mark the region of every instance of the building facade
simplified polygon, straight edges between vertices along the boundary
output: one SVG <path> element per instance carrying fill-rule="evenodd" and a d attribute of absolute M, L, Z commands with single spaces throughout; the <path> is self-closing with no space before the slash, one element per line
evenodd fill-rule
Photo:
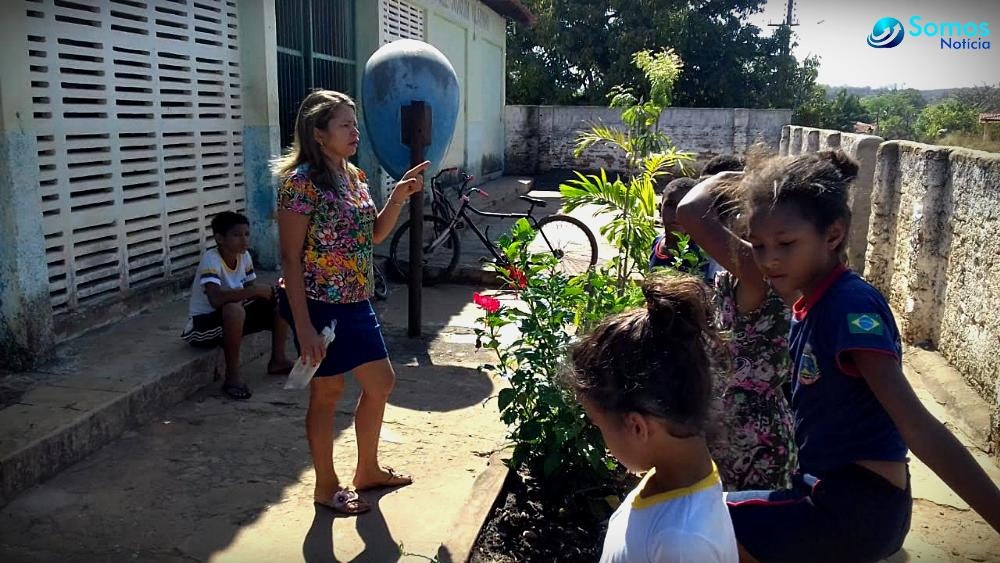
<path fill-rule="evenodd" d="M 505 14 L 522 17 L 516 2 L 483 2 L 466 0 L 154 0 L 14 0 L 0 3 L 0 17 L 11 31 L 0 38 L 6 54 L 0 62 L 0 230 L 7 244 L 0 247 L 0 366 L 23 367 L 44 356 L 55 342 L 139 311 L 143 306 L 186 289 L 201 253 L 213 243 L 209 225 L 212 215 L 228 209 L 250 216 L 257 262 L 272 269 L 278 264 L 274 182 L 267 163 L 291 141 L 290 127 L 301 99 L 311 88 L 334 88 L 356 96 L 365 60 L 381 45 L 399 38 L 418 38 L 437 46 L 454 64 L 462 90 L 462 110 L 454 141 L 443 165 L 457 165 L 484 177 L 502 173 Z M 379 168 L 367 148 L 359 156 L 359 164 L 370 171 Z"/>

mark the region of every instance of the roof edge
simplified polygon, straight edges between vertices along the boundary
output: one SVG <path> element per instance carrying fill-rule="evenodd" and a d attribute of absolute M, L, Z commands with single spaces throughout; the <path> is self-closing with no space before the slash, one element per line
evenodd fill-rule
<path fill-rule="evenodd" d="M 523 4 L 518 0 L 480 0 L 489 8 L 504 17 L 526 26 L 534 26 L 537 21 L 537 17 Z"/>

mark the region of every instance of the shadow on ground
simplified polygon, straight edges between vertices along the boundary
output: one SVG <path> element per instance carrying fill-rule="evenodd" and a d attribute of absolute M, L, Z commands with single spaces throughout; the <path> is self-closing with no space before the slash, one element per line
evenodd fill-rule
<path fill-rule="evenodd" d="M 263 376 L 266 358 L 246 366 L 254 396 L 247 403 L 228 400 L 214 383 L 140 428 L 135 429 L 45 483 L 25 492 L 0 511 L 0 558 L 6 562 L 83 560 L 230 561 L 282 561 L 302 555 L 306 561 L 335 561 L 334 537 L 350 536 L 352 545 L 337 545 L 337 553 L 351 561 L 397 561 L 399 548 L 382 512 L 384 494 L 365 494 L 374 511 L 352 521 L 311 504 L 313 477 L 303 428 L 308 392 L 282 390 L 284 378 Z M 383 462 L 419 476 L 420 484 L 441 489 L 433 467 L 446 454 L 462 465 L 453 470 L 465 475 L 484 460 L 469 452 L 488 451 L 500 437 L 485 429 L 488 421 L 468 423 L 461 438 L 434 434 L 458 427 L 470 416 L 459 410 L 479 405 L 494 392 L 490 379 L 471 366 L 445 364 L 449 358 L 475 353 L 470 345 L 455 347 L 435 338 L 404 340 L 388 337 L 398 381 L 387 412 L 381 447 Z M 351 376 L 336 415 L 335 465 L 342 480 L 349 483 L 353 475 L 356 447 L 351 419 L 360 388 Z M 417 509 L 430 499 L 418 495 L 441 494 L 415 488 L 401 490 L 390 505 L 399 518 L 400 504 L 407 503 Z M 466 440 L 462 448 L 448 448 L 458 440 Z"/>

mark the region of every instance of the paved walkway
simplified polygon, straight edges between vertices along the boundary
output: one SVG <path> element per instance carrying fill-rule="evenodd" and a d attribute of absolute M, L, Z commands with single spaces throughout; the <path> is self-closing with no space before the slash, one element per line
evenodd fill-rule
<path fill-rule="evenodd" d="M 472 330 L 478 313 L 470 303 L 471 289 L 446 285 L 426 293 L 428 337 L 419 341 L 405 338 L 405 292 L 386 304 L 382 316 L 399 382 L 386 411 L 382 445 L 382 461 L 414 475 L 414 486 L 370 496 L 376 509 L 362 517 L 341 519 L 311 503 L 314 482 L 303 427 L 307 393 L 282 390 L 283 378 L 265 377 L 265 359 L 247 365 L 255 395 L 250 402 L 236 402 L 222 398 L 214 386 L 169 410 L 165 415 L 131 432 L 40 486 L 23 493 L 0 512 L 0 543 L 3 561 L 128 560 L 153 561 L 398 561 L 400 542 L 410 554 L 437 555 L 440 544 L 454 532 L 455 521 L 476 480 L 505 434 L 490 397 L 496 394 L 498 384 L 475 369 L 487 359 L 475 350 Z M 359 389 L 351 378 L 338 416 L 334 458 L 342 479 L 351 480 L 356 449 L 351 414 Z"/>
<path fill-rule="evenodd" d="M 931 562 L 944 561 L 1000 561 L 1000 535 L 991 528 L 954 493 L 922 462 L 911 454 L 912 487 L 914 498 L 914 507 L 910 531 L 902 552 L 888 560 L 894 563 L 909 561 Z M 960 379 L 960 375 L 947 365 L 939 355 L 909 346 L 904 352 L 904 371 L 924 405 L 954 433 L 995 481 L 1000 484 L 1000 472 L 995 459 L 985 453 L 983 436 L 980 432 L 988 422 L 988 408 L 985 402 L 971 391 Z"/>

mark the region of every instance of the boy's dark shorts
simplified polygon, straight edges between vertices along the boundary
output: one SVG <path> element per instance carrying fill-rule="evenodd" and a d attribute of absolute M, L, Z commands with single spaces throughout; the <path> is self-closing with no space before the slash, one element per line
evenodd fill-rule
<path fill-rule="evenodd" d="M 211 313 L 193 316 L 180 338 L 197 347 L 211 348 L 221 345 L 223 341 L 223 321 L 221 307 Z M 253 299 L 243 302 L 246 314 L 244 322 L 243 336 L 272 329 L 274 321 L 277 304 L 274 299 Z"/>
<path fill-rule="evenodd" d="M 838 562 L 875 562 L 886 558 L 900 550 L 909 529 L 912 506 L 911 490 L 900 490 L 878 475 L 862 467 L 852 464 L 830 472 L 821 479 L 809 474 L 794 474 L 792 489 L 772 491 L 748 491 L 728 493 L 726 499 L 738 542 L 756 559 L 763 562 L 781 561 Z"/>

